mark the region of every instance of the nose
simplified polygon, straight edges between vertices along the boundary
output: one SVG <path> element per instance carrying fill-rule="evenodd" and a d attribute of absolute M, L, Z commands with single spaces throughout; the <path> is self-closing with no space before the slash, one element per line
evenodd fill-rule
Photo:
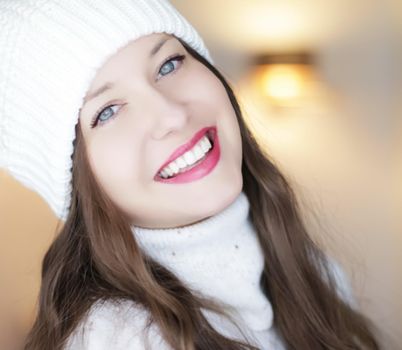
<path fill-rule="evenodd" d="M 182 130 L 188 122 L 188 112 L 184 104 L 179 102 L 175 99 L 168 96 L 162 92 L 156 91 L 154 97 L 155 97 L 154 101 L 153 112 L 155 116 L 154 120 L 154 124 L 152 126 L 152 137 L 157 140 L 164 138 L 168 134 L 173 132 Z"/>

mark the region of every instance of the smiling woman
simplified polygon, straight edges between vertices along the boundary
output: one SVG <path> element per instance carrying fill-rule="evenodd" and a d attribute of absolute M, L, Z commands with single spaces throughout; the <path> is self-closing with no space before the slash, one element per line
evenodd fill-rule
<path fill-rule="evenodd" d="M 7 50 L 0 57 L 0 72 L 10 75 L 0 87 L 2 106 L 0 124 L 0 164 L 25 185 L 39 193 L 64 223 L 43 259 L 38 313 L 25 343 L 25 350 L 173 349 L 177 350 L 242 349 L 379 349 L 371 322 L 360 313 L 345 275 L 339 265 L 312 241 L 303 223 L 295 196 L 286 179 L 258 145 L 246 124 L 232 89 L 218 70 L 198 33 L 167 1 L 50 0 L 46 2 L 32 0 L 28 2 L 0 2 L 1 42 Z"/>
<path fill-rule="evenodd" d="M 90 86 L 90 91 L 103 91 L 87 103 L 81 111 L 80 122 L 92 170 L 97 180 L 108 196 L 130 219 L 130 223 L 145 227 L 173 227 L 186 225 L 219 211 L 234 199 L 241 189 L 242 184 L 241 169 L 241 137 L 235 113 L 224 87 L 214 74 L 204 65 L 186 52 L 179 40 L 164 34 L 154 33 L 131 42 L 115 54 L 99 69 Z M 203 145 L 205 151 L 210 148 L 209 138 L 198 144 L 207 134 L 214 135 L 215 145 L 204 159 Z M 184 58 L 175 66 L 171 57 L 179 56 Z M 156 175 L 162 171 L 171 178 L 165 179 Z M 113 88 L 107 89 L 101 88 L 112 84 Z M 177 185 L 187 183 L 192 187 Z M 213 192 L 218 198 L 209 195 Z M 153 50 L 154 56 L 148 58 Z M 201 162 L 191 167 L 202 158 Z M 233 180 L 226 184 L 228 178 Z"/>

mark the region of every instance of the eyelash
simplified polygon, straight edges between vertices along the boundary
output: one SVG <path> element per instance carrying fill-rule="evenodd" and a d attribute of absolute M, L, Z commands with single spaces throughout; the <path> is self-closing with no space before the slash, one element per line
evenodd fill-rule
<path fill-rule="evenodd" d="M 96 112 L 91 122 L 90 127 L 93 128 L 99 124 L 100 125 L 106 123 L 111 119 L 113 119 L 115 115 L 104 122 L 100 122 L 99 119 L 103 112 L 109 108 L 110 108 L 117 105 L 111 104 L 104 107 L 103 107 Z M 187 56 L 182 54 L 180 55 L 176 54 L 170 57 L 169 57 L 163 62 L 159 68 L 158 73 L 159 73 L 162 68 L 166 64 L 173 61 L 183 62 L 186 57 Z M 165 75 L 173 74 L 178 71 L 178 67 L 171 72 Z"/>

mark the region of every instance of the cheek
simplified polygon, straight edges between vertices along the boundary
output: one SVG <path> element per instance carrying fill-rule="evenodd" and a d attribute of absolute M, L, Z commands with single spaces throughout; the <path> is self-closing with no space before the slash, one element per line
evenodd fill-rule
<path fill-rule="evenodd" d="M 225 143 L 224 147 L 232 154 L 237 154 L 236 155 L 240 163 L 242 153 L 241 136 L 240 129 L 235 112 L 225 88 L 219 79 L 203 65 L 197 65 L 197 69 L 195 71 L 197 82 L 194 86 L 193 92 L 198 96 L 199 96 L 204 106 L 208 106 L 216 121 L 220 130 L 221 138 Z"/>
<path fill-rule="evenodd" d="M 225 99 L 226 92 L 223 86 L 219 80 L 208 68 L 203 65 L 199 63 L 194 70 L 191 79 L 193 83 L 186 82 L 187 90 L 194 94 L 194 96 L 198 96 L 199 98 L 207 103 L 213 103 L 216 108 L 216 103 L 224 103 Z M 188 85 L 192 87 L 191 89 L 188 89 Z M 197 83 L 193 84 L 195 80 Z"/>
<path fill-rule="evenodd" d="M 231 150 L 239 150 L 239 146 L 241 149 L 241 137 L 240 130 L 235 111 L 232 105 L 226 90 L 220 80 L 211 73 L 205 81 L 205 86 L 204 90 L 206 95 L 205 101 L 211 104 L 212 110 L 216 112 L 216 121 L 222 135 L 228 143 Z"/>
<path fill-rule="evenodd" d="M 126 187 L 128 182 L 134 182 L 136 174 L 135 168 L 138 168 L 138 155 L 134 152 L 135 149 L 133 145 L 129 145 L 125 139 L 121 138 L 112 138 L 114 139 L 109 138 L 99 138 L 90 144 L 89 153 L 89 159 L 91 167 L 101 184 L 106 190 L 110 189 L 111 190 L 117 189 L 122 186 Z"/>
<path fill-rule="evenodd" d="M 238 128 L 238 125 L 235 112 L 225 88 L 219 79 L 205 67 L 203 66 L 199 69 L 198 78 L 198 82 L 195 86 L 195 93 L 200 96 L 204 104 L 209 106 L 211 110 L 215 115 L 212 117 L 219 119 L 221 123 L 225 123 L 228 128 Z"/>

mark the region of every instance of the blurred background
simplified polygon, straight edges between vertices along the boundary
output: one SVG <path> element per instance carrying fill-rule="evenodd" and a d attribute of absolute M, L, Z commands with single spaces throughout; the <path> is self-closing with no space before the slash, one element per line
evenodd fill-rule
<path fill-rule="evenodd" d="M 173 4 L 182 12 L 202 35 L 216 64 L 237 93 L 247 121 L 259 142 L 291 181 L 304 209 L 304 216 L 311 232 L 340 263 L 349 277 L 362 312 L 372 319 L 382 332 L 381 341 L 384 349 L 402 349 L 402 215 L 402 2 L 398 0 L 356 0 L 352 1 L 306 0 L 206 0 L 202 1 L 172 0 Z M 41 260 L 55 234 L 57 220 L 39 196 L 22 186 L 5 173 L 0 171 L 0 349 L 11 349 L 32 323 L 39 286 Z"/>

